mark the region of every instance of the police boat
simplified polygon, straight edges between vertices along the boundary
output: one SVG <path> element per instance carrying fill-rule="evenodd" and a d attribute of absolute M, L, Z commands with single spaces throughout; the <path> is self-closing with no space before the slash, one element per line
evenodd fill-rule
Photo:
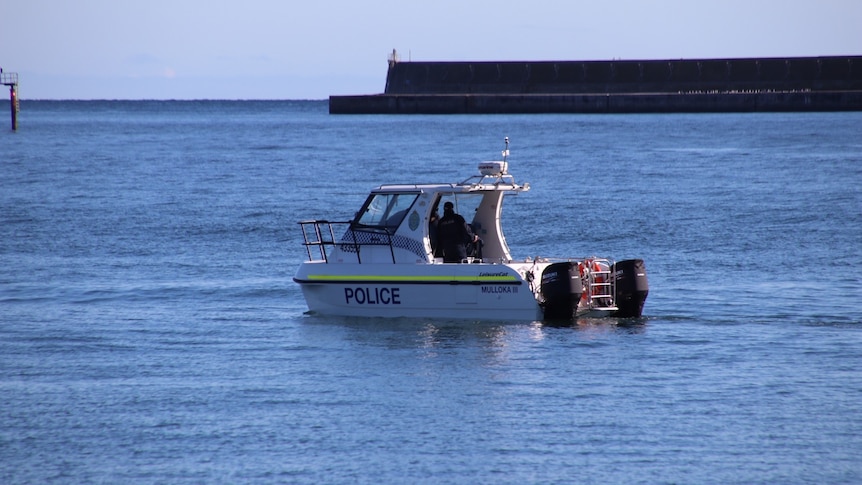
<path fill-rule="evenodd" d="M 517 260 L 512 257 L 501 227 L 502 197 L 529 191 L 529 183 L 518 184 L 508 170 L 509 141 L 506 137 L 502 161 L 481 162 L 478 166 L 479 173 L 459 183 L 431 184 L 382 185 L 373 189 L 353 219 L 348 221 L 308 220 L 299 222 L 309 260 L 300 264 L 293 280 L 300 285 L 310 312 L 323 315 L 375 317 L 410 317 L 483 320 L 536 320 L 557 321 L 588 317 L 640 318 L 649 289 L 645 266 L 641 258 L 618 261 L 603 257 L 566 258 L 538 257 Z M 467 256 L 455 262 L 446 262 L 436 241 L 436 215 L 446 202 L 451 202 L 459 214 L 467 215 L 470 228 L 479 238 L 478 242 L 465 241 Z"/>

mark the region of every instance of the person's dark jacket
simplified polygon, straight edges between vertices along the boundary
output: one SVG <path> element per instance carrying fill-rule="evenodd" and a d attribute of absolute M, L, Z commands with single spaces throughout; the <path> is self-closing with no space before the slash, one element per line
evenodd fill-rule
<path fill-rule="evenodd" d="M 467 255 L 466 246 L 474 241 L 475 237 L 473 231 L 462 216 L 452 211 L 444 211 L 444 216 L 437 222 L 437 234 L 438 242 L 437 247 L 443 250 L 444 263 L 461 262 Z"/>

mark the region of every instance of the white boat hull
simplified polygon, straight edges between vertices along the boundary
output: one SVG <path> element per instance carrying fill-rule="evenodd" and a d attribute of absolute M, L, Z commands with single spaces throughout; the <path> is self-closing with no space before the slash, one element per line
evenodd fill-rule
<path fill-rule="evenodd" d="M 511 266 L 496 264 L 343 264 L 335 265 L 318 262 L 305 262 L 294 279 L 301 285 L 310 312 L 331 315 L 376 317 L 424 317 L 487 320 L 536 320 L 542 318 L 542 311 L 529 284 Z"/>

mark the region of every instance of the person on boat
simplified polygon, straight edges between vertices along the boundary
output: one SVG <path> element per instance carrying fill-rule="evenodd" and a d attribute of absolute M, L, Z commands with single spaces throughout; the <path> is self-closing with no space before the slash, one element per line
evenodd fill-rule
<path fill-rule="evenodd" d="M 433 254 L 435 258 L 438 257 L 442 257 L 442 252 L 438 244 L 437 230 L 439 219 L 440 219 L 437 208 L 436 204 L 432 210 L 429 222 L 429 237 Z"/>
<path fill-rule="evenodd" d="M 463 217 L 455 212 L 453 202 L 447 201 L 444 205 L 444 214 L 437 224 L 437 236 L 438 240 L 437 247 L 443 250 L 444 263 L 459 263 L 467 257 L 467 245 L 478 242 L 479 238 L 474 233 Z"/>

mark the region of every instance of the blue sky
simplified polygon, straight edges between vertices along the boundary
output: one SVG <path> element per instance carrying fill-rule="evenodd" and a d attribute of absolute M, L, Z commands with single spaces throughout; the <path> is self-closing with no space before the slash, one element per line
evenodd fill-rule
<path fill-rule="evenodd" d="M 661 59 L 787 56 L 862 55 L 862 0 L 651 0 L 557 0 L 505 1 L 437 0 L 430 2 L 367 0 L 357 1 L 301 0 L 4 0 L 0 8 L 0 68 L 19 73 L 21 99 L 325 99 L 332 94 L 373 94 L 383 92 L 388 54 L 396 48 L 403 60 L 430 61 Z"/>

